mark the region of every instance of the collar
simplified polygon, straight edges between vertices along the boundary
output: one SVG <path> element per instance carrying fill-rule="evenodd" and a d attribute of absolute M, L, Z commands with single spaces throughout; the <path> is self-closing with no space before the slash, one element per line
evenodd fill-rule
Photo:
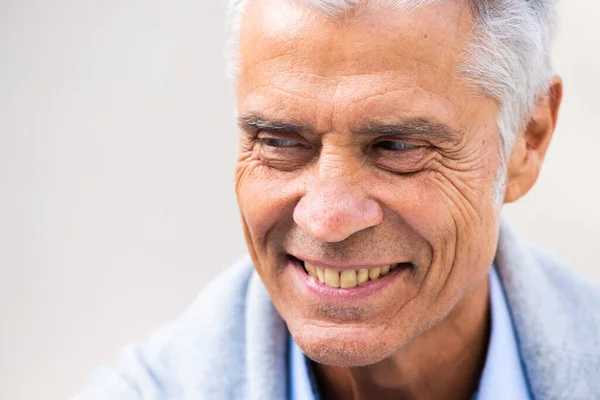
<path fill-rule="evenodd" d="M 520 400 L 531 399 L 525 373 L 519 352 L 517 339 L 505 295 L 495 268 L 491 268 L 489 276 L 490 281 L 491 327 L 490 339 L 484 367 L 475 400 L 493 400 L 498 398 Z"/>

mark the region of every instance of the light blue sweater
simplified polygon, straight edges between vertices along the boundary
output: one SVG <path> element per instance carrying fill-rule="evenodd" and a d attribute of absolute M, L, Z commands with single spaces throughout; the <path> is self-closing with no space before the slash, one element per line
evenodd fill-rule
<path fill-rule="evenodd" d="M 146 341 L 123 349 L 114 367 L 98 369 L 89 385 L 72 400 L 156 400 L 160 399 L 205 400 L 249 399 L 254 400 L 285 400 L 288 392 L 287 370 L 288 332 L 285 324 L 276 312 L 260 279 L 254 271 L 249 258 L 244 258 L 212 282 L 180 318 L 160 330 Z M 589 400 L 600 399 L 600 288 L 585 281 L 547 255 L 523 245 L 503 222 L 495 261 L 512 315 L 531 393 L 535 400 Z"/>

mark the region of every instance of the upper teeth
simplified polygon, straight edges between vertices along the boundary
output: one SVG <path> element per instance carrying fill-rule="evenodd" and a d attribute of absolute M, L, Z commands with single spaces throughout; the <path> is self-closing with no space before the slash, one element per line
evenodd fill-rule
<path fill-rule="evenodd" d="M 397 265 L 389 265 L 382 267 L 354 270 L 346 270 L 339 272 L 333 269 L 315 266 L 307 262 L 304 262 L 304 266 L 307 272 L 313 277 L 321 282 L 331 287 L 340 288 L 351 288 L 362 285 L 370 280 L 375 280 L 388 274 Z"/>

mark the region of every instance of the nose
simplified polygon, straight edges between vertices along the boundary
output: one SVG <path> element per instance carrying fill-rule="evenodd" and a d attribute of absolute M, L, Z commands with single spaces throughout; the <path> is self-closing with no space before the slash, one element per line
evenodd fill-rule
<path fill-rule="evenodd" d="M 380 224 L 383 219 L 383 210 L 377 201 L 369 197 L 359 185 L 353 185 L 351 181 L 342 177 L 335 177 L 329 176 L 327 180 L 321 179 L 313 185 L 299 201 L 294 210 L 293 217 L 296 224 L 317 240 L 324 242 L 340 242 L 357 232 Z"/>

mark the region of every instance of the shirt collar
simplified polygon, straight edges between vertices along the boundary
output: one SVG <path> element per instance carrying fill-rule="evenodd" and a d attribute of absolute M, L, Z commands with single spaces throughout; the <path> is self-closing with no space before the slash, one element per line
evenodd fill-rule
<path fill-rule="evenodd" d="M 480 381 L 478 391 L 475 397 L 478 400 L 491 400 L 501 398 L 520 400 L 525 399 L 530 399 L 530 394 L 523 366 L 518 347 L 517 339 L 505 295 L 495 268 L 490 271 L 491 332 L 486 360 Z"/>
<path fill-rule="evenodd" d="M 495 268 L 491 268 L 489 276 L 490 284 L 491 319 L 491 332 L 486 359 L 475 400 L 493 400 L 498 399 L 527 400 L 531 398 L 518 348 L 517 340 L 505 295 Z M 319 396 L 309 360 L 290 336 L 289 357 L 290 400 L 318 400 Z"/>

